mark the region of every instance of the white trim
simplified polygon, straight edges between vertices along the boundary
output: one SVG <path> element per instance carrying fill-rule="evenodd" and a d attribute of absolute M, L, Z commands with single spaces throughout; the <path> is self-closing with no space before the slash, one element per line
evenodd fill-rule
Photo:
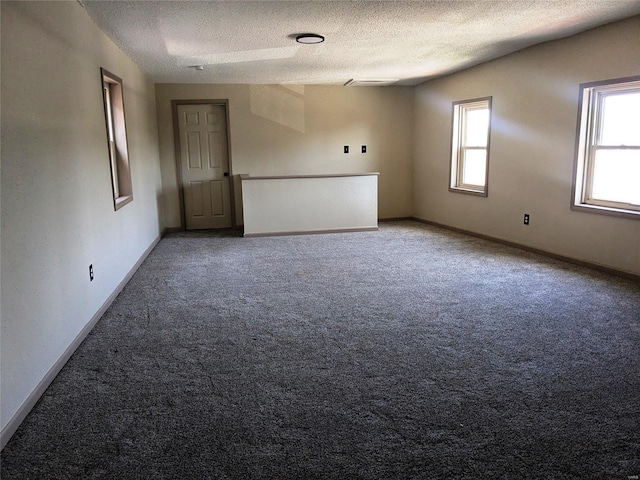
<path fill-rule="evenodd" d="M 73 354 L 130 280 L 144 261 L 161 239 L 159 234 L 145 251 L 112 293 L 106 300 L 85 326 L 78 334 L 60 357 L 53 365 L 0 432 L 0 449 L 3 449 L 49 386 Z"/>
<path fill-rule="evenodd" d="M 453 102 L 452 125 L 451 157 L 449 190 L 453 192 L 469 193 L 482 196 L 487 196 L 488 192 L 489 151 L 491 128 L 492 102 L 492 96 L 471 100 Z M 488 120 L 485 145 L 466 145 L 465 140 L 468 121 L 467 117 L 469 112 L 475 110 L 487 110 L 489 116 Z M 480 185 L 470 184 L 464 183 L 464 172 L 467 161 L 467 150 L 483 150 L 485 154 L 485 167 L 484 184 Z"/>
<path fill-rule="evenodd" d="M 594 198 L 593 193 L 595 158 L 597 152 L 603 150 L 640 150 L 640 145 L 605 145 L 601 143 L 604 99 L 608 96 L 617 95 L 623 95 L 630 92 L 637 92 L 640 87 L 640 76 L 617 79 L 581 84 L 579 97 L 578 118 L 572 192 L 572 210 L 621 216 L 633 218 L 640 218 L 640 205 L 619 201 Z"/>
<path fill-rule="evenodd" d="M 310 179 L 319 178 L 330 178 L 349 177 L 372 176 L 380 176 L 380 172 L 366 172 L 364 173 L 351 173 L 329 174 L 300 175 L 284 175 L 262 176 L 251 176 L 247 174 L 240 174 L 239 176 L 242 181 L 249 180 L 263 180 L 286 179 L 301 179 L 306 178 Z"/>

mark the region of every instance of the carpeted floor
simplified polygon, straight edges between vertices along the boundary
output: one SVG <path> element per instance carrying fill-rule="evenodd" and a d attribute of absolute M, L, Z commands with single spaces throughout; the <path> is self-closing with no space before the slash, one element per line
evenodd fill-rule
<path fill-rule="evenodd" d="M 2 479 L 627 479 L 640 473 L 640 284 L 438 228 L 406 221 L 382 223 L 378 232 L 244 239 L 234 232 L 177 233 L 163 239 L 66 366 L 2 452 Z"/>

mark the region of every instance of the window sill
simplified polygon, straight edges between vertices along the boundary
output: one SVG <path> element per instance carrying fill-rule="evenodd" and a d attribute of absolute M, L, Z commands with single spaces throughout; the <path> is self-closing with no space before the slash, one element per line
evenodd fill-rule
<path fill-rule="evenodd" d="M 640 220 L 640 211 L 631 210 L 619 208 L 608 207 L 586 204 L 571 204 L 571 210 L 576 211 L 588 213 L 592 213 L 613 216 L 632 219 L 636 220 Z"/>
<path fill-rule="evenodd" d="M 127 204 L 131 202 L 133 200 L 133 196 L 131 195 L 127 195 L 129 196 L 121 196 L 114 199 L 114 205 L 115 211 L 116 211 L 123 207 Z"/>
<path fill-rule="evenodd" d="M 452 192 L 460 193 L 478 196 L 486 197 L 488 196 L 488 192 L 487 191 L 468 189 L 469 188 L 453 187 L 449 187 L 449 191 Z"/>

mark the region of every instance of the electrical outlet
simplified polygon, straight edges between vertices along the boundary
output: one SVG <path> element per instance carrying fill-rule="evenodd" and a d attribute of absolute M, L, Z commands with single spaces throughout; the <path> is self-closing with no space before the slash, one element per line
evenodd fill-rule
<path fill-rule="evenodd" d="M 366 145 L 362 145 L 361 149 L 361 153 L 363 153 L 363 154 L 367 152 L 367 148 Z"/>
<path fill-rule="evenodd" d="M 89 275 L 90 281 L 93 281 L 94 279 L 94 273 L 93 266 L 91 263 L 89 266 Z"/>
<path fill-rule="evenodd" d="M 349 146 L 346 146 L 345 144 L 344 149 L 344 153 L 347 154 L 349 153 Z"/>
<path fill-rule="evenodd" d="M 524 225 L 529 225 L 530 219 L 530 218 L 529 214 L 524 214 Z"/>

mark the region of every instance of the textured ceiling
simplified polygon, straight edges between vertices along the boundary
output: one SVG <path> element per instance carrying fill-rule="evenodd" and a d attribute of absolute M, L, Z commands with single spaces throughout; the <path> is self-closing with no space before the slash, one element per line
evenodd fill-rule
<path fill-rule="evenodd" d="M 343 84 L 349 80 L 398 80 L 397 84 L 414 85 L 433 77 L 459 70 L 512 52 L 534 44 L 563 37 L 620 19 L 640 14 L 640 0 L 481 0 L 373 1 L 122 1 L 83 0 L 86 10 L 95 23 L 156 82 L 196 83 L 303 84 Z M 302 45 L 295 42 L 295 33 L 316 32 L 326 37 L 325 43 L 316 45 Z M 204 69 L 196 72 L 193 65 L 203 65 Z"/>

